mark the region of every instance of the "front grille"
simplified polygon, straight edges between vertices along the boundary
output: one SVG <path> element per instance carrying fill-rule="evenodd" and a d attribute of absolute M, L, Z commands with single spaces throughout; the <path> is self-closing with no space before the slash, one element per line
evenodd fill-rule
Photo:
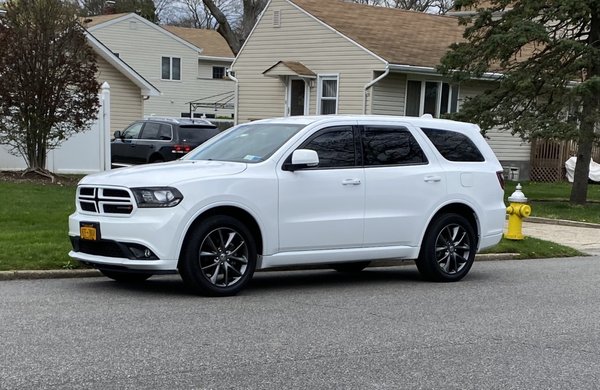
<path fill-rule="evenodd" d="M 92 255 L 108 257 L 123 258 L 127 258 L 133 260 L 158 260 L 158 257 L 148 248 L 140 244 L 119 242 L 111 240 L 105 240 L 103 239 L 95 241 L 84 240 L 77 236 L 70 236 L 71 243 L 74 251 Z"/>
<path fill-rule="evenodd" d="M 94 241 L 81 240 L 80 238 L 70 237 L 73 245 L 74 251 L 93 255 L 110 257 L 125 258 L 130 257 L 123 250 L 122 246 L 115 242 L 106 240 Z"/>
<path fill-rule="evenodd" d="M 110 188 L 90 186 L 81 186 L 78 189 L 77 199 L 81 210 L 86 212 L 102 214 L 114 214 L 127 215 L 132 213 L 134 209 L 134 204 L 132 196 L 127 190 L 120 188 Z"/>

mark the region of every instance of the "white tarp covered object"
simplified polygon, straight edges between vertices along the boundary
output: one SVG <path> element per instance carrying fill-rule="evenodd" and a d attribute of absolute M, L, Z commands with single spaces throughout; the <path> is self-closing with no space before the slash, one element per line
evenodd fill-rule
<path fill-rule="evenodd" d="M 571 157 L 565 162 L 566 174 L 567 178 L 569 182 L 574 182 L 574 175 L 575 167 L 577 159 L 576 157 Z M 600 182 L 600 164 L 595 162 L 591 159 L 590 164 L 589 175 L 589 179 L 596 182 Z"/>

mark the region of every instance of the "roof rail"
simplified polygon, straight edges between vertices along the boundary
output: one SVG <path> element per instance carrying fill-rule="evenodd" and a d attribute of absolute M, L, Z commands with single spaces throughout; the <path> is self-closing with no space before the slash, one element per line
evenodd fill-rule
<path fill-rule="evenodd" d="M 157 116 L 151 115 L 149 116 L 144 116 L 144 120 L 153 120 L 164 121 L 173 123 L 178 124 L 213 124 L 209 120 L 202 118 L 183 118 L 179 117 Z"/>

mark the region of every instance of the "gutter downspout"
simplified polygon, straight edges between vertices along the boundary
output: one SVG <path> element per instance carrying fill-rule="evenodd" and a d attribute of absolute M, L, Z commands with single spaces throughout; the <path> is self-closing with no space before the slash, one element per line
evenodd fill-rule
<path fill-rule="evenodd" d="M 390 70 L 390 64 L 388 63 L 387 62 L 384 73 L 364 86 L 363 101 L 363 110 L 362 115 L 366 114 L 367 107 L 367 90 L 369 89 L 375 84 L 384 78 L 389 74 Z"/>
<path fill-rule="evenodd" d="M 235 104 L 234 111 L 234 125 L 238 125 L 238 121 L 239 93 L 239 81 L 236 77 L 232 75 L 232 73 L 231 69 L 227 69 L 227 76 L 235 82 L 235 95 L 234 100 Z"/>

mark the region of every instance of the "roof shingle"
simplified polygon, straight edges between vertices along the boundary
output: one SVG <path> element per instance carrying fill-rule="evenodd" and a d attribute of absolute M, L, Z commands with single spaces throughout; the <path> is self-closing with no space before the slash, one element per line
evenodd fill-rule
<path fill-rule="evenodd" d="M 203 50 L 201 56 L 222 57 L 233 59 L 235 56 L 222 36 L 218 32 L 214 30 L 191 28 L 172 26 L 161 26 L 166 30 L 184 40 Z"/>
<path fill-rule="evenodd" d="M 324 1 L 320 0 L 289 0 L 293 3 L 318 19 L 385 60 L 391 64 L 430 67 L 438 66 L 443 55 L 448 51 L 451 44 L 463 40 L 464 27 L 458 24 L 458 18 L 383 7 L 378 7 L 333 0 Z"/>

